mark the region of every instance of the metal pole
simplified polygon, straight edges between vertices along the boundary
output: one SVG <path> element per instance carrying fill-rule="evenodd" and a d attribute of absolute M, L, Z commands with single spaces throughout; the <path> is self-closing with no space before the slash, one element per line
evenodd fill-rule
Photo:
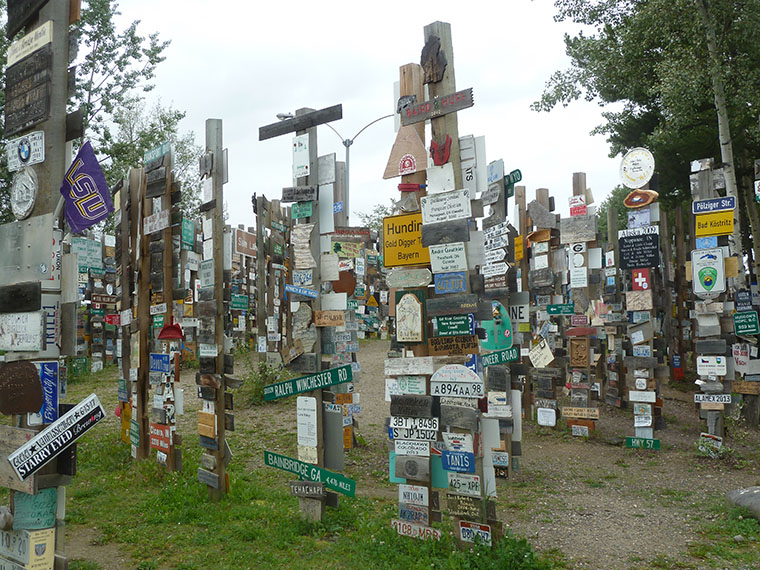
<path fill-rule="evenodd" d="M 345 150 L 345 162 L 346 166 L 345 183 L 345 202 L 346 222 L 346 226 L 350 227 L 350 223 L 349 219 L 350 215 L 350 165 L 349 161 L 350 155 L 350 147 L 353 142 L 351 138 L 344 141 Z"/>

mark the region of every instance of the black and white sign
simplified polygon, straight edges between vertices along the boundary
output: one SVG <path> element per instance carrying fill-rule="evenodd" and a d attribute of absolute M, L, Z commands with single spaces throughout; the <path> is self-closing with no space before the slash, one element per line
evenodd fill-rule
<path fill-rule="evenodd" d="M 650 227 L 622 230 L 618 231 L 619 242 L 620 267 L 623 269 L 631 269 L 653 267 L 658 266 L 660 262 L 659 245 L 659 226 L 648 226 Z"/>
<path fill-rule="evenodd" d="M 49 426 L 8 456 L 8 460 L 20 479 L 24 480 L 41 468 L 105 417 L 105 412 L 96 394 L 93 393 L 54 423 Z"/>

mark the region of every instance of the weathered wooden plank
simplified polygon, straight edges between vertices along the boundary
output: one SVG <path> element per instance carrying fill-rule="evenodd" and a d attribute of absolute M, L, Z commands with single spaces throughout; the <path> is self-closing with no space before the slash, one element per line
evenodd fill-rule
<path fill-rule="evenodd" d="M 695 349 L 696 353 L 704 355 L 724 355 L 727 351 L 727 344 L 725 339 L 707 339 L 701 340 L 697 339 L 695 342 Z"/>
<path fill-rule="evenodd" d="M 424 247 L 459 242 L 470 242 L 469 222 L 466 218 L 457 220 L 425 224 L 421 226 L 422 246 Z"/>
<path fill-rule="evenodd" d="M 17 361 L 3 364 L 0 368 L 0 413 L 10 415 L 37 412 L 42 408 L 43 401 L 42 386 L 39 373 L 35 365 L 30 361 Z"/>
<path fill-rule="evenodd" d="M 405 394 L 407 395 L 391 395 L 390 412 L 392 416 L 398 416 L 420 418 L 432 418 L 433 396 Z"/>
<path fill-rule="evenodd" d="M 401 123 L 405 126 L 420 122 L 470 107 L 474 105 L 473 93 L 472 87 L 455 93 L 433 98 L 432 100 L 410 105 L 401 110 Z"/>
<path fill-rule="evenodd" d="M 6 459 L 8 455 L 23 445 L 29 440 L 36 435 L 36 431 L 4 425 L 0 425 L 0 456 Z M 24 492 L 29 494 L 33 494 L 37 492 L 37 475 L 33 474 L 23 481 L 20 480 L 8 461 L 4 459 L 0 462 L 0 485 L 13 490 Z"/>
<path fill-rule="evenodd" d="M 0 287 L 0 313 L 39 311 L 41 308 L 41 283 L 38 281 L 33 281 Z"/>
<path fill-rule="evenodd" d="M 197 477 L 199 481 L 208 485 L 216 489 L 220 488 L 219 478 L 218 474 L 217 474 L 202 468 L 198 467 Z"/>
<path fill-rule="evenodd" d="M 299 116 L 263 126 L 259 128 L 259 140 L 262 141 L 286 134 L 308 129 L 308 128 L 334 121 L 342 118 L 342 105 L 339 104 L 316 111 L 309 112 Z"/>
<path fill-rule="evenodd" d="M 476 294 L 467 294 L 453 297 L 449 296 L 426 300 L 426 308 L 428 317 L 436 316 L 475 313 L 478 309 L 478 299 Z"/>

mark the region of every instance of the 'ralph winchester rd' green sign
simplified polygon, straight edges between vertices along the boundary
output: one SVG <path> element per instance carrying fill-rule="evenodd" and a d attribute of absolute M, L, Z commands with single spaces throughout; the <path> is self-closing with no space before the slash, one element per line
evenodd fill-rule
<path fill-rule="evenodd" d="M 265 451 L 265 464 L 294 474 L 305 480 L 324 483 L 326 488 L 341 493 L 350 497 L 355 497 L 356 482 L 340 474 L 332 472 L 314 465 L 268 451 Z"/>
<path fill-rule="evenodd" d="M 265 401 L 270 401 L 285 397 L 323 388 L 352 381 L 352 372 L 351 365 L 345 365 L 317 373 L 265 386 L 264 389 L 264 395 Z"/>

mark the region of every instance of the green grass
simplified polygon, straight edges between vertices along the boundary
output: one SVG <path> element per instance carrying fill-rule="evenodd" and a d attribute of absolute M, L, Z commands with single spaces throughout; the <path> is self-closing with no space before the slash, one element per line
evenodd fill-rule
<path fill-rule="evenodd" d="M 704 521 L 699 530 L 700 540 L 689 547 L 690 554 L 716 568 L 725 567 L 725 562 L 731 562 L 743 567 L 749 568 L 756 567 L 760 556 L 760 522 L 753 518 L 744 508 L 730 508 L 720 503 L 713 507 L 713 512 L 717 515 L 711 519 Z M 735 537 L 739 536 L 743 537 L 744 541 L 736 541 Z"/>
<path fill-rule="evenodd" d="M 566 567 L 564 556 L 557 551 L 537 555 L 526 540 L 508 534 L 489 547 L 478 545 L 463 549 L 454 538 L 451 518 L 444 517 L 444 536 L 440 542 L 401 537 L 390 527 L 390 520 L 398 515 L 395 499 L 367 496 L 341 497 L 339 508 L 328 508 L 321 523 L 303 521 L 296 498 L 290 496 L 288 483 L 293 476 L 263 465 L 264 448 L 295 454 L 296 439 L 292 429 L 270 429 L 262 433 L 243 423 L 228 436 L 235 453 L 228 469 L 231 484 L 230 493 L 216 503 L 209 499 L 206 486 L 196 480 L 201 452 L 196 433 L 183 433 L 183 471 L 168 473 L 152 458 L 138 463 L 131 459 L 128 446 L 120 441 L 116 423 L 111 420 L 82 437 L 78 443 L 78 472 L 67 492 L 67 533 L 75 536 L 79 526 L 95 530 L 91 545 L 114 545 L 131 560 L 128 567 L 143 569 L 237 569 L 250 567 L 275 568 L 412 568 L 424 567 L 448 569 L 545 569 Z M 70 387 L 68 399 L 76 402 L 94 390 L 110 395 L 102 399 L 108 411 L 116 391 L 115 370 L 107 370 L 102 373 L 81 375 Z M 370 485 L 378 489 L 388 488 L 387 472 L 373 469 L 377 472 L 356 477 L 360 494 Z M 91 560 L 71 560 L 71 570 L 96 570 L 101 567 Z M 361 460 L 369 450 L 359 448 L 347 456 L 347 464 Z"/>

